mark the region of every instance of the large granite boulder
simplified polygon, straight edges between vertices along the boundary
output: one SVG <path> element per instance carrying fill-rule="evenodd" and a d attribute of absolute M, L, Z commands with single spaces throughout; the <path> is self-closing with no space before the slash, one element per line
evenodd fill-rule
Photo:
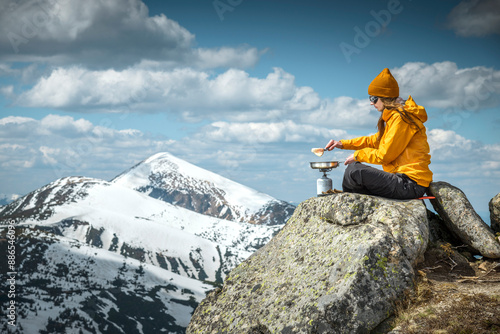
<path fill-rule="evenodd" d="M 429 193 L 437 198 L 431 200 L 432 205 L 436 211 L 444 221 L 448 229 L 458 236 L 463 242 L 485 257 L 492 258 L 500 258 L 500 243 L 495 239 L 495 235 L 491 229 L 481 218 L 475 211 L 464 193 L 459 189 L 445 182 L 432 182 L 429 187 Z"/>
<path fill-rule="evenodd" d="M 233 270 L 225 280 L 223 288 L 212 291 L 197 308 L 186 333 L 368 333 L 393 313 L 395 301 L 400 300 L 406 290 L 412 287 L 415 273 L 413 268 L 422 258 L 427 246 L 429 232 L 425 206 L 421 200 L 399 201 L 358 194 L 341 193 L 325 197 L 313 198 L 301 203 L 283 229 L 270 242 Z"/>
<path fill-rule="evenodd" d="M 490 217 L 491 227 L 494 232 L 500 232 L 500 193 L 494 197 L 490 200 L 489 205 Z"/>

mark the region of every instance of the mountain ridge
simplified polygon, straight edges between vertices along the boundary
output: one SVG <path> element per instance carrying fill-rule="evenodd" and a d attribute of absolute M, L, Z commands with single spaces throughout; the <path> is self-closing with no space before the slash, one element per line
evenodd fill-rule
<path fill-rule="evenodd" d="M 18 219 L 20 225 L 43 226 L 45 231 L 79 240 L 93 246 L 103 248 L 159 266 L 177 273 L 183 273 L 188 277 L 222 282 L 224 272 L 262 246 L 279 228 L 231 222 L 199 214 L 150 197 L 144 194 L 120 185 L 97 179 L 78 177 L 67 177 L 55 181 L 7 206 L 0 214 L 3 219 Z M 211 274 L 199 266 L 196 259 L 202 252 L 208 252 L 205 257 L 218 259 L 223 257 L 224 261 L 211 261 L 218 264 L 210 269 Z M 180 244 L 177 240 L 184 240 Z"/>
<path fill-rule="evenodd" d="M 155 333 L 159 331 L 183 333 L 195 308 L 208 290 L 220 285 L 229 271 L 269 241 L 281 228 L 285 221 L 275 225 L 253 224 L 242 219 L 238 222 L 206 215 L 158 199 L 119 183 L 81 176 L 71 176 L 58 179 L 0 208 L 0 247 L 7 247 L 7 225 L 15 224 L 16 246 L 19 251 L 16 264 L 18 271 L 24 275 L 16 281 L 20 286 L 18 294 L 24 301 L 17 310 L 18 329 L 25 333 L 48 333 L 60 330 L 80 330 L 84 333 L 108 332 L 112 328 L 118 332 L 133 328 L 139 333 Z M 234 190 L 242 189 L 250 194 L 258 194 L 252 203 L 264 203 L 263 210 L 269 210 L 273 198 L 219 177 Z M 210 194 L 230 194 L 228 190 L 220 187 L 214 190 L 207 188 L 211 183 L 203 183 L 196 191 L 208 189 Z M 247 208 L 240 206 L 240 218 L 249 218 L 249 212 L 255 215 L 255 207 Z M 200 179 L 192 178 L 182 185 L 185 192 Z M 3 270 L 0 276 L 5 285 L 7 270 Z M 210 199 L 210 205 L 221 201 L 221 197 Z M 2 307 L 9 302 L 5 296 L 0 299 Z M 0 261 L 1 268 L 7 268 L 6 258 Z M 204 171 L 202 176 L 212 175 Z M 142 183 L 149 184 L 149 178 Z M 151 316 L 144 310 L 151 310 Z M 108 268 L 103 271 L 95 268 Z"/>

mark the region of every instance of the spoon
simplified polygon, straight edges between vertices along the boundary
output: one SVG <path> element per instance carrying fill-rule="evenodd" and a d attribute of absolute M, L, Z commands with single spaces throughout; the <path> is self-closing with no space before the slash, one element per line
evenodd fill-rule
<path fill-rule="evenodd" d="M 320 157 L 324 154 L 325 150 L 322 148 L 312 148 L 311 151 L 313 153 L 319 157 Z"/>

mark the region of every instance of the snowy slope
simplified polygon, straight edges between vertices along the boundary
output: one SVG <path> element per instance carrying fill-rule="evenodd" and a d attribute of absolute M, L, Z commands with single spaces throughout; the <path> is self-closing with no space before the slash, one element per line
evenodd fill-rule
<path fill-rule="evenodd" d="M 203 280 L 222 282 L 227 272 L 264 244 L 279 230 L 279 226 L 271 227 L 231 222 L 199 214 L 150 197 L 120 185 L 101 180 L 77 177 L 68 177 L 56 181 L 43 187 L 6 207 L 0 214 L 5 219 L 16 218 L 21 226 L 38 226 L 57 234 L 152 264 L 187 277 Z"/>
<path fill-rule="evenodd" d="M 168 153 L 158 153 L 138 164 L 115 178 L 111 182 L 145 193 L 150 196 L 201 213 L 233 221 L 272 225 L 285 223 L 294 211 L 295 207 L 288 203 L 284 202 L 206 170 L 191 164 Z"/>
<path fill-rule="evenodd" d="M 13 330 L 17 333 L 183 333 L 197 304 L 203 299 L 205 292 L 221 284 L 229 271 L 270 240 L 292 213 L 295 207 L 175 158 L 168 154 L 159 154 L 134 167 L 111 182 L 83 177 L 68 177 L 57 180 L 5 206 L 0 207 L 0 249 L 7 250 L 6 224 L 13 221 L 16 226 L 16 270 L 20 273 L 16 280 L 16 295 L 22 302 L 17 310 L 18 327 Z M 7 256 L 0 258 L 0 288 L 7 292 Z M 0 308 L 5 309 L 10 301 L 0 294 Z M 0 329 L 2 333 L 11 328 L 2 323 Z"/>
<path fill-rule="evenodd" d="M 16 327 L 10 326 L 4 320 L 0 325 L 0 332 L 5 333 L 20 333 L 32 334 L 43 332 L 52 333 L 183 333 L 196 306 L 213 287 L 196 280 L 177 275 L 167 270 L 116 254 L 78 241 L 39 230 L 35 228 L 16 227 L 16 248 L 18 252 L 16 264 Z M 4 248 L 6 228 L 0 228 L 0 245 Z M 0 274 L 3 290 L 7 278 L 5 270 Z M 5 297 L 2 301 L 2 309 L 6 309 Z"/>

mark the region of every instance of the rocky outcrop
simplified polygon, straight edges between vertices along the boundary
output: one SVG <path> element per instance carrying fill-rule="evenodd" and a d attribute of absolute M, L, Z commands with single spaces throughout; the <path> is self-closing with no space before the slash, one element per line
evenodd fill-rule
<path fill-rule="evenodd" d="M 414 280 L 414 267 L 422 258 L 427 246 L 429 231 L 425 205 L 419 200 L 399 201 L 364 195 L 343 193 L 324 197 L 312 198 L 300 204 L 284 228 L 266 245 L 232 271 L 225 281 L 223 288 L 212 291 L 197 308 L 186 333 L 368 333 L 393 312 L 395 301 L 401 299 L 407 289 L 411 288 Z"/>
<path fill-rule="evenodd" d="M 491 228 L 492 228 L 494 232 L 500 232 L 500 193 L 494 197 L 490 200 L 489 205 L 490 214 Z"/>
<path fill-rule="evenodd" d="M 255 212 L 250 212 L 244 208 L 232 206 L 226 199 L 226 195 L 224 191 L 216 188 L 207 183 L 202 191 L 193 191 L 190 189 L 181 189 L 166 187 L 157 187 L 149 185 L 144 187 L 136 188 L 137 191 L 145 193 L 154 198 L 206 215 L 232 221 L 246 222 L 259 225 L 280 225 L 285 223 L 291 216 L 296 207 L 291 204 L 278 200 L 271 200 L 263 205 L 260 209 Z"/>
<path fill-rule="evenodd" d="M 461 190 L 445 182 L 432 182 L 429 188 L 429 192 L 436 198 L 430 201 L 436 211 L 444 221 L 448 229 L 474 250 L 486 257 L 491 258 L 500 258 L 500 243 L 496 240 L 493 232 L 475 211 L 465 195 Z"/>

